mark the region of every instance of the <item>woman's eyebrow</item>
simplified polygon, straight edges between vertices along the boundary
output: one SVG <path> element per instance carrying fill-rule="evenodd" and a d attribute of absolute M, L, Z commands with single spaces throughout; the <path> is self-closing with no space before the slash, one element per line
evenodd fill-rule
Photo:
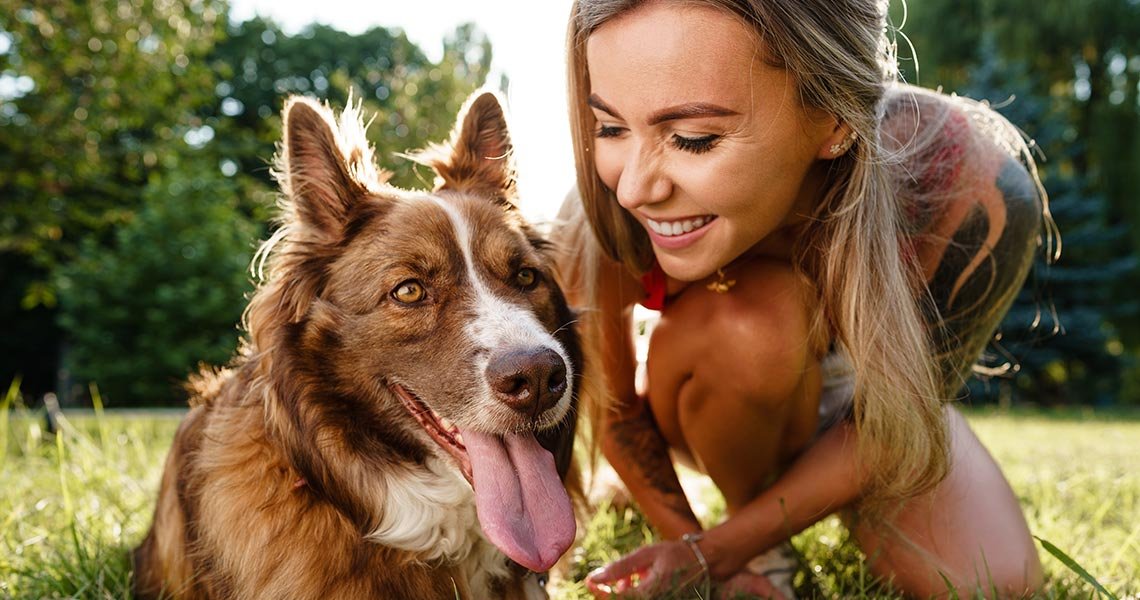
<path fill-rule="evenodd" d="M 617 111 L 604 102 L 598 95 L 592 93 L 587 99 L 587 104 L 592 107 L 604 112 L 615 118 L 622 119 L 622 118 L 617 112 Z"/>
<path fill-rule="evenodd" d="M 686 103 L 658 110 L 651 115 L 648 120 L 648 125 L 656 125 L 666 121 L 702 117 L 710 117 L 733 116 L 740 114 L 736 111 L 714 104 L 702 102 Z M 591 94 L 586 101 L 588 105 L 618 119 L 624 119 L 616 110 L 608 105 L 596 94 Z"/>
<path fill-rule="evenodd" d="M 715 104 L 700 102 L 682 104 L 655 111 L 648 120 L 648 125 L 656 125 L 666 121 L 702 117 L 712 117 L 733 116 L 741 114 L 736 111 Z"/>

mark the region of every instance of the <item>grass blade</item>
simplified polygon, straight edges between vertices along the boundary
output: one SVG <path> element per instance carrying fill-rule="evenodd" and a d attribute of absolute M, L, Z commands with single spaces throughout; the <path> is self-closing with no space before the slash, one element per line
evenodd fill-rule
<path fill-rule="evenodd" d="M 105 451 L 109 448 L 107 438 L 108 438 L 106 421 L 104 418 L 104 406 L 98 386 L 94 381 L 89 384 L 89 391 L 93 406 L 100 437 L 101 450 Z"/>
<path fill-rule="evenodd" d="M 938 571 L 938 574 L 944 582 L 947 588 L 949 595 L 949 600 L 959 600 L 959 597 L 957 589 L 947 576 L 941 571 Z"/>
<path fill-rule="evenodd" d="M 1118 600 L 1120 599 L 1105 588 L 1089 573 L 1078 563 L 1050 542 L 1040 537 L 1034 536 L 1048 552 L 1064 564 L 1064 565 L 1077 574 L 1088 583 L 1094 587 L 1097 592 L 1112 600 Z"/>
<path fill-rule="evenodd" d="M 13 379 L 6 394 L 0 404 L 0 463 L 3 463 L 7 458 L 9 430 L 9 409 L 13 404 L 18 395 L 22 379 L 21 375 L 16 375 Z"/>

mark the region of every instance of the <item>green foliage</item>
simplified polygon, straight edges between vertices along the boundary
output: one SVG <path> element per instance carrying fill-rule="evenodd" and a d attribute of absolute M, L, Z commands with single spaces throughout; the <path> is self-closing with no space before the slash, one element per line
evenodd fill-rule
<path fill-rule="evenodd" d="M 138 209 L 150 171 L 158 168 L 169 147 L 191 126 L 189 109 L 208 98 L 210 72 L 202 66 L 202 59 L 224 28 L 224 5 L 216 0 L 121 2 L 113 0 L 39 3 L 0 0 L 0 80 L 7 92 L 0 97 L 0 254 L 3 288 L 0 294 L 0 318 L 7 324 L 4 343 L 0 344 L 0 378 L 6 381 L 19 372 L 25 374 L 25 389 L 39 394 L 53 387 L 63 335 L 55 322 L 57 305 L 56 270 L 76 257 L 85 238 L 103 242 Z"/>
<path fill-rule="evenodd" d="M 41 428 L 42 414 L 17 408 L 11 420 L 0 421 L 0 439 L 5 440 L 5 460 L 0 463 L 0 475 L 5 483 L 0 494 L 0 516 L 5 524 L 0 535 L 0 598 L 129 598 L 130 565 L 128 549 L 140 541 L 150 522 L 164 455 L 178 423 L 178 416 L 159 416 L 142 419 L 110 416 L 102 419 L 81 418 L 67 422 L 55 440 Z"/>
<path fill-rule="evenodd" d="M 154 176 L 144 190 L 144 205 L 129 223 L 116 230 L 113 244 L 104 245 L 90 240 L 80 248 L 79 256 L 60 270 L 60 321 L 70 338 L 68 360 L 78 381 L 96 381 L 114 405 L 146 403 L 169 404 L 183 399 L 173 389 L 200 361 L 224 364 L 237 346 L 239 320 L 251 285 L 245 270 L 250 261 L 256 226 L 235 207 L 235 184 L 209 167 L 172 170 L 167 176 Z"/>
<path fill-rule="evenodd" d="M 1067 567 L 1074 572 L 1097 591 L 1098 595 L 1102 595 L 1110 600 L 1118 600 L 1117 596 L 1107 590 L 1082 566 L 1053 544 L 1047 540 L 1037 537 L 1037 539 L 1048 553 L 1059 560 Z"/>
<path fill-rule="evenodd" d="M 231 26 L 229 35 L 217 45 L 208 60 L 217 80 L 214 89 L 217 101 L 201 110 L 202 123 L 217 129 L 216 138 L 222 160 L 232 161 L 240 173 L 256 173 L 264 184 L 271 184 L 265 165 L 280 134 L 279 112 L 286 94 L 306 94 L 323 99 L 339 109 L 350 101 L 361 103 L 363 113 L 374 120 L 368 132 L 382 166 L 394 172 L 393 183 L 406 187 L 423 187 L 410 162 L 395 155 L 445 138 L 464 99 L 486 79 L 492 56 L 490 41 L 470 25 L 461 26 L 444 41 L 444 53 L 439 63 L 432 62 L 398 30 L 374 28 L 355 36 L 321 25 L 314 25 L 291 37 L 272 22 L 260 18 Z"/>
<path fill-rule="evenodd" d="M 117 226 L 129 220 L 142 201 L 141 190 L 149 174 L 191 125 L 191 110 L 209 99 L 211 74 L 202 61 L 224 29 L 224 4 L 216 0 L 121 2 L 117 0 L 74 2 L 29 3 L 18 0 L 0 0 L 0 29 L 11 43 L 0 57 L 0 74 L 28 91 L 0 99 L 0 194 L 5 204 L 0 220 L 0 252 L 13 252 L 29 257 L 34 265 L 50 270 L 75 256 L 84 238 L 106 236 Z M 28 286 L 31 304 L 54 305 L 54 290 L 50 285 Z"/>
<path fill-rule="evenodd" d="M 312 94 L 339 108 L 352 98 L 374 122 L 368 133 L 382 163 L 395 172 L 394 183 L 410 187 L 425 184 L 410 162 L 393 155 L 444 139 L 465 96 L 484 82 L 492 56 L 487 38 L 468 24 L 446 39 L 443 58 L 433 62 L 400 31 L 375 28 L 356 36 L 318 25 L 291 36 L 266 19 L 230 24 L 224 0 L 101 0 L 40 3 L 0 0 L 0 199 L 0 320 L 7 325 L 0 346 L 0 382 L 23 373 L 25 391 L 36 396 L 56 387 L 57 366 L 80 378 L 98 380 L 115 403 L 168 401 L 172 384 L 196 361 L 224 362 L 234 348 L 235 303 L 242 301 L 237 279 L 243 280 L 251 241 L 265 236 L 272 202 L 270 164 L 280 133 L 279 111 L 289 93 Z M 191 269 L 192 278 L 218 277 L 217 285 L 169 283 L 162 260 L 182 269 L 191 263 L 170 246 L 161 256 L 123 248 L 126 239 L 160 238 L 158 221 L 189 226 L 205 215 L 229 235 L 244 235 L 239 252 L 218 262 L 214 271 Z M 209 201 L 216 208 L 180 217 L 179 208 Z M 177 202 L 167 194 L 181 198 L 181 204 L 147 207 L 152 202 Z M 59 370 L 60 387 L 68 387 L 68 372 Z M 97 270 L 114 266 L 116 279 Z M 190 194 L 195 185 L 209 190 L 209 194 Z M 239 247 L 234 239 L 226 238 L 226 248 Z M 224 338 L 228 351 L 216 350 Z"/>
<path fill-rule="evenodd" d="M 127 598 L 128 550 L 140 542 L 150 522 L 165 454 L 179 420 L 165 415 L 125 417 L 109 412 L 101 418 L 71 416 L 56 441 L 42 430 L 43 414 L 19 409 L 0 414 L 1 464 L 0 517 L 0 597 L 19 599 L 70 597 L 93 598 Z M 972 426 L 1005 471 L 1025 511 L 1031 533 L 1048 540 L 1084 570 L 1088 578 L 1047 551 L 1040 554 L 1046 575 L 1045 599 L 1094 598 L 1098 592 L 1089 578 L 1121 598 L 1140 593 L 1140 414 L 1047 412 L 968 414 Z M 804 566 L 795 578 L 798 593 L 805 598 L 897 598 L 867 571 L 863 558 L 836 517 L 830 517 L 792 539 Z M 587 572 L 654 538 L 639 511 L 602 506 L 588 518 L 565 571 L 556 574 L 550 590 L 554 599 L 581 600 L 591 598 L 581 582 Z M 700 511 L 706 517 L 723 509 L 723 504 Z"/>

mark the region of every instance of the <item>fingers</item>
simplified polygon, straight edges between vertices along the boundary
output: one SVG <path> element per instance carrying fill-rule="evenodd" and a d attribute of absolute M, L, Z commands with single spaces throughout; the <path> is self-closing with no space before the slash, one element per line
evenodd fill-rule
<path fill-rule="evenodd" d="M 592 572 L 587 578 L 600 580 L 615 579 L 621 577 L 626 577 L 636 572 L 648 570 L 654 563 L 656 553 L 653 546 L 647 546 L 638 549 L 631 553 L 626 555 L 611 563 Z"/>
<path fill-rule="evenodd" d="M 585 582 L 588 590 L 597 598 L 607 598 L 611 595 L 625 593 L 640 585 L 645 581 L 654 562 L 654 551 L 652 546 L 647 546 L 639 549 L 609 564 L 590 573 L 587 577 Z"/>
<path fill-rule="evenodd" d="M 597 598 L 608 598 L 614 594 L 627 594 L 640 587 L 648 576 L 648 568 L 613 576 L 601 576 L 598 570 L 588 576 L 585 582 L 588 590 Z"/>

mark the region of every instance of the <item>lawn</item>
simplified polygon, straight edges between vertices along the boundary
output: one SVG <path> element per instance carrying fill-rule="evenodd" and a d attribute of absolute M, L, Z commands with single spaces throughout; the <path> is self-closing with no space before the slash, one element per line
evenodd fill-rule
<path fill-rule="evenodd" d="M 157 414 L 71 415 L 59 436 L 45 432 L 42 415 L 17 409 L 0 411 L 0 516 L 4 521 L 0 542 L 0 598 L 126 598 L 129 583 L 128 549 L 140 540 L 149 524 L 162 461 L 178 421 L 177 415 Z M 1042 551 L 1048 582 L 1045 598 L 1096 598 L 1094 579 L 1109 593 L 1121 598 L 1140 595 L 1140 414 L 1069 413 L 970 413 L 970 422 L 1004 468 L 1024 506 L 1033 534 L 1055 546 L 1080 566 L 1069 567 L 1053 554 Z M 795 580 L 802 597 L 846 598 L 891 596 L 887 587 L 874 583 L 862 568 L 859 554 L 836 521 L 828 519 L 792 540 L 803 561 Z M 551 588 L 554 598 L 588 598 L 579 581 L 589 570 L 651 538 L 652 533 L 635 510 L 602 509 L 585 525 L 583 538 L 572 552 L 564 578 Z M 707 518 L 715 519 L 721 508 L 712 490 L 701 495 Z"/>

